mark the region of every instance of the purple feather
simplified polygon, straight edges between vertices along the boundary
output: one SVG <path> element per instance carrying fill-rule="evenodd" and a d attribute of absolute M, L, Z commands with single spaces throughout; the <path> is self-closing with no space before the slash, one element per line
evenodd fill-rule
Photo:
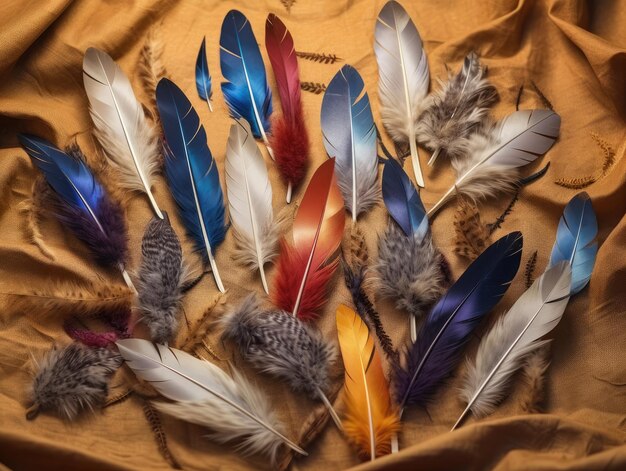
<path fill-rule="evenodd" d="M 396 369 L 396 394 L 401 409 L 412 404 L 425 405 L 438 386 L 451 375 L 460 358 L 463 348 L 470 338 L 473 331 L 504 295 L 517 272 L 520 264 L 523 239 L 520 232 L 513 232 L 498 240 L 484 251 L 468 268 L 429 313 L 417 338 L 407 354 L 407 367 Z"/>

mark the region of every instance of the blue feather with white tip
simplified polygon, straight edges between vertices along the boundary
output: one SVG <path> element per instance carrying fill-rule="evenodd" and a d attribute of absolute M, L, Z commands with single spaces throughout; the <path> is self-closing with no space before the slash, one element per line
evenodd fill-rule
<path fill-rule="evenodd" d="M 206 101 L 211 112 L 213 111 L 211 103 L 212 93 L 212 80 L 209 71 L 206 50 L 206 38 L 203 38 L 197 57 L 195 73 L 196 73 L 196 85 L 198 94 L 202 99 Z"/>
<path fill-rule="evenodd" d="M 208 146 L 206 134 L 197 114 L 187 97 L 173 82 L 164 78 L 157 85 L 156 98 L 165 138 L 165 171 L 172 194 L 178 205 L 180 215 L 189 234 L 193 239 L 197 249 L 210 264 L 216 283 L 221 292 L 225 292 L 214 257 L 215 248 L 224 241 L 226 230 L 224 201 L 217 166 Z"/>
<path fill-rule="evenodd" d="M 558 226 L 555 244 L 552 251 L 548 269 L 553 267 L 562 261 L 566 261 L 572 266 L 571 295 L 578 294 L 589 282 L 595 263 L 598 247 L 596 239 L 598 231 L 597 221 L 591 200 L 586 192 L 581 192 L 572 198 L 565 208 Z"/>
<path fill-rule="evenodd" d="M 272 111 L 272 94 L 267 82 L 265 68 L 258 44 L 248 20 L 242 13 L 236 10 L 231 10 L 226 15 L 222 24 L 220 39 L 220 64 L 223 77 L 226 81 L 221 83 L 221 88 L 232 117 L 236 119 L 243 118 L 249 123 L 254 136 L 258 139 L 262 138 L 267 147 L 269 142 L 267 136 L 270 132 L 270 118 Z"/>
<path fill-rule="evenodd" d="M 378 167 L 376 129 L 374 123 L 369 99 L 362 79 L 357 70 L 349 65 L 345 65 L 334 76 L 324 94 L 321 111 L 321 124 L 324 144 L 328 155 L 335 158 L 338 182 L 346 207 L 352 215 L 352 220 L 355 221 L 359 215 L 374 206 L 378 198 L 377 175 Z"/>

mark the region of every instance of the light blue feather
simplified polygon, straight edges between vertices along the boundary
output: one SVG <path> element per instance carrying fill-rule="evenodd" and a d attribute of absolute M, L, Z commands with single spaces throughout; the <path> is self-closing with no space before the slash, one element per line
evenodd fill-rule
<path fill-rule="evenodd" d="M 589 282 L 594 266 L 598 248 L 596 239 L 598 230 L 597 220 L 591 200 L 586 192 L 582 192 L 573 197 L 567 205 L 559 222 L 556 239 L 552 252 L 548 269 L 563 261 L 568 261 L 572 268 L 572 274 L 571 295 L 575 294 L 582 290 Z"/>
<path fill-rule="evenodd" d="M 199 96 L 208 103 L 212 112 L 212 108 L 210 102 L 212 95 L 212 81 L 209 70 L 208 65 L 206 51 L 206 38 L 203 38 L 197 58 L 195 71 L 196 77 L 196 85 Z"/>
<path fill-rule="evenodd" d="M 337 73 L 328 85 L 323 98 L 321 113 L 321 123 L 324 145 L 329 156 L 335 158 L 338 181 L 347 209 L 351 212 L 353 219 L 373 206 L 378 196 L 377 179 L 378 162 L 376 148 L 376 130 L 373 119 L 369 98 L 360 75 L 356 69 L 349 65 L 345 65 Z"/>
<path fill-rule="evenodd" d="M 172 194 L 178 205 L 180 215 L 189 234 L 194 240 L 196 247 L 211 264 L 218 287 L 221 285 L 213 257 L 214 250 L 224 240 L 226 231 L 224 201 L 217 167 L 207 144 L 206 134 L 197 114 L 187 97 L 173 82 L 164 78 L 159 82 L 156 92 L 156 98 L 165 137 L 166 145 L 165 171 Z"/>
<path fill-rule="evenodd" d="M 393 159 L 389 159 L 385 161 L 382 179 L 382 192 L 385 205 L 390 215 L 407 236 L 412 236 L 418 240 L 422 240 L 429 230 L 429 224 L 425 209 L 421 201 L 419 194 L 408 176 L 397 161 Z"/>
<path fill-rule="evenodd" d="M 242 117 L 249 122 L 254 136 L 266 140 L 266 135 L 270 133 L 270 118 L 272 111 L 272 93 L 268 86 L 264 64 L 257 41 L 247 18 L 240 12 L 236 10 L 230 10 L 226 15 L 222 24 L 220 40 L 220 62 L 222 74 L 226 81 L 221 84 L 222 91 L 232 117 L 236 119 Z"/>

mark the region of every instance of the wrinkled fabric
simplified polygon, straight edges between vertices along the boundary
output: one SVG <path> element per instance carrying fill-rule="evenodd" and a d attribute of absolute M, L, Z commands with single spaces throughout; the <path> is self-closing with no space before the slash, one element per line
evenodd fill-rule
<path fill-rule="evenodd" d="M 360 465 L 355 453 L 330 422 L 323 428 L 311 414 L 319 405 L 289 392 L 283 385 L 246 369 L 246 373 L 267 393 L 285 423 L 287 436 L 311 439 L 308 457 L 293 460 L 293 470 L 337 469 L 384 470 L 485 470 L 626 470 L 626 311 L 626 182 L 626 9 L 622 2 L 570 0 L 481 0 L 403 1 L 423 37 L 430 65 L 432 89 L 447 75 L 446 68 L 457 71 L 468 51 L 477 51 L 501 97 L 492 114 L 499 118 L 513 111 L 521 85 L 520 108 L 545 108 L 538 89 L 562 117 L 561 137 L 552 150 L 523 173 L 528 174 L 550 162 L 546 176 L 525 188 L 493 238 L 518 229 L 525 235 L 521 269 L 508 292 L 466 350 L 472 356 L 485 329 L 525 290 L 524 265 L 537 250 L 536 275 L 546 266 L 562 209 L 582 184 L 591 197 L 599 220 L 599 254 L 590 285 L 571 301 L 559 326 L 552 333 L 551 364 L 547 374 L 545 414 L 524 415 L 518 405 L 526 387 L 520 376 L 514 377 L 511 394 L 492 415 L 479 421 L 470 417 L 458 431 L 448 432 L 463 409 L 457 395 L 465 365 L 461 365 L 427 409 L 411 409 L 405 414 L 400 453 Z M 16 470 L 168 470 L 142 411 L 143 401 L 135 396 L 69 425 L 46 413 L 29 423 L 24 416 L 33 362 L 56 342 L 67 342 L 60 315 L 13 310 L 15 295 L 47 292 L 60 284 L 94 282 L 123 286 L 120 275 L 95 266 L 85 248 L 49 216 L 40 225 L 54 260 L 47 258 L 28 240 L 21 203 L 29 196 L 37 173 L 15 139 L 18 132 L 35 133 L 62 147 L 77 140 L 92 165 L 102 164 L 93 140 L 81 70 L 83 52 L 92 45 L 108 52 L 128 75 L 141 102 L 150 103 L 137 74 L 137 61 L 148 31 L 157 24 L 165 45 L 164 60 L 169 76 L 188 94 L 207 130 L 208 142 L 222 172 L 230 122 L 219 86 L 219 32 L 225 12 L 236 7 L 249 17 L 259 43 L 263 45 L 265 17 L 270 11 L 279 15 L 293 34 L 297 50 L 333 54 L 344 60 L 336 65 L 299 60 L 302 81 L 327 84 L 343 63 L 351 63 L 362 75 L 380 128 L 376 62 L 372 47 L 376 15 L 385 3 L 381 0 L 257 1 L 198 0 L 36 1 L 4 1 L 0 7 L 0 405 L 0 468 Z M 207 441 L 201 428 L 162 416 L 169 449 L 185 470 L 266 469 L 263 458 L 242 458 L 232 448 Z M 250 289 L 262 292 L 258 277 L 231 262 L 234 242 L 231 230 L 216 255 L 230 303 L 239 302 Z M 126 203 L 133 268 L 139 267 L 141 236 L 152 215 L 147 198 L 137 195 Z M 312 164 L 305 181 L 325 158 L 319 120 L 322 96 L 303 91 L 304 112 L 312 145 Z M 454 204 L 450 204 L 433 221 L 433 236 L 458 277 L 468 263 L 452 253 Z M 212 114 L 196 94 L 194 68 L 197 51 L 205 34 L 214 89 Z M 424 167 L 426 187 L 420 194 L 428 209 L 454 181 L 450 166 Z M 184 299 L 184 314 L 191 324 L 200 317 L 217 290 L 209 274 Z M 388 301 L 376 299 L 384 324 L 398 346 L 408 340 L 408 318 Z M 336 339 L 334 312 L 339 302 L 350 302 L 339 275 L 319 325 L 329 338 Z M 358 222 L 366 233 L 371 257 L 388 218 L 381 204 Z M 291 216 L 304 191 L 296 189 L 293 205 L 284 210 L 284 187 L 267 155 L 276 211 Z M 181 237 L 184 232 L 163 177 L 159 178 L 154 195 Z M 508 206 L 509 197 L 480 205 L 483 222 L 491 222 Z M 226 357 L 214 328 L 207 342 Z M 124 387 L 125 375 L 115 377 L 112 394 Z M 190 241 L 183 240 L 185 256 L 193 260 Z"/>

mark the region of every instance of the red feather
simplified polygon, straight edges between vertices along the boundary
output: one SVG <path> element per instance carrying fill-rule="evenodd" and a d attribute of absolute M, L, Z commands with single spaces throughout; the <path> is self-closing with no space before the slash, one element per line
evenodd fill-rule
<path fill-rule="evenodd" d="M 319 167 L 313 176 L 306 190 L 293 224 L 293 237 L 294 243 L 291 247 L 284 239 L 281 243 L 281 252 L 274 283 L 273 300 L 278 307 L 295 315 L 302 319 L 315 319 L 326 300 L 328 282 L 334 273 L 338 263 L 338 250 L 342 239 L 345 221 L 344 204 L 334 173 L 334 159 L 330 159 Z"/>
<path fill-rule="evenodd" d="M 304 124 L 298 66 L 293 39 L 283 22 L 275 14 L 270 14 L 266 21 L 266 48 L 274 73 L 281 101 L 282 115 L 274 120 L 271 141 L 275 159 L 281 175 L 285 182 L 297 186 L 305 176 L 309 153 L 309 141 L 306 128 Z"/>

